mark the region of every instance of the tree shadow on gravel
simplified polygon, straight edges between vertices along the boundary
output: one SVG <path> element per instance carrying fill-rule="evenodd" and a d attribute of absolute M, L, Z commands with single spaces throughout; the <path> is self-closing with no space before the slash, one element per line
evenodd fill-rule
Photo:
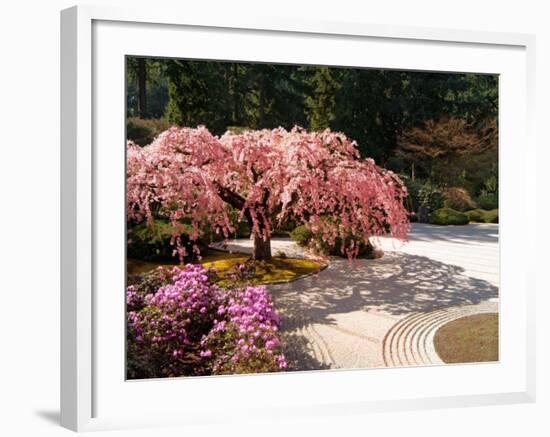
<path fill-rule="evenodd" d="M 332 315 L 349 313 L 360 310 L 381 312 L 391 315 L 403 315 L 419 312 L 427 312 L 460 305 L 475 304 L 498 296 L 498 288 L 489 282 L 464 275 L 464 269 L 458 266 L 447 264 L 422 256 L 399 253 L 387 253 L 383 258 L 376 260 L 357 260 L 351 267 L 347 260 L 332 260 L 328 268 L 318 274 L 288 284 L 274 285 L 269 287 L 277 307 L 283 317 L 283 330 L 292 331 L 312 323 L 335 324 Z"/>
<path fill-rule="evenodd" d="M 326 370 L 331 368 L 330 366 L 316 359 L 311 350 L 311 343 L 306 337 L 297 332 L 291 332 L 284 330 L 281 334 L 281 341 L 283 348 L 283 352 L 288 366 L 287 370 L 290 371 Z"/>

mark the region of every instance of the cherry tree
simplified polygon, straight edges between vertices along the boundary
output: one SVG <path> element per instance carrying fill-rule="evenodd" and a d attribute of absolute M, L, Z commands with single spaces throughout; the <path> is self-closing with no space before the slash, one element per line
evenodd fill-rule
<path fill-rule="evenodd" d="M 235 231 L 230 215 L 231 210 L 238 211 L 239 217 L 249 223 L 254 243 L 253 258 L 259 260 L 271 258 L 270 238 L 274 230 L 287 221 L 303 224 L 332 246 L 338 238 L 345 242 L 342 249 L 351 259 L 358 254 L 358 242 L 375 236 L 387 234 L 405 240 L 409 229 L 408 213 L 402 204 L 408 192 L 398 176 L 375 165 L 373 159 L 361 159 L 355 142 L 351 141 L 343 134 L 326 130 L 322 132 L 308 132 L 298 127 L 288 131 L 282 128 L 270 130 L 248 131 L 238 134 L 229 132 L 218 138 L 202 126 L 195 129 L 173 127 L 162 133 L 149 145 L 142 148 L 128 141 L 127 160 L 127 214 L 129 220 L 151 222 L 156 217 L 166 217 L 175 225 L 185 220 L 192 225 L 191 240 L 198 240 L 205 228 L 214 229 L 228 239 Z M 184 255 L 182 244 L 176 231 L 172 242 L 180 254 Z"/>

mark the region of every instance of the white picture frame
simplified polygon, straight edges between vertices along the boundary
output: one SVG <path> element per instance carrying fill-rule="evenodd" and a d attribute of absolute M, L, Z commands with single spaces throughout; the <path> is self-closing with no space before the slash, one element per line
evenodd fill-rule
<path fill-rule="evenodd" d="M 199 16 L 182 11 L 141 10 L 80 6 L 61 11 L 61 413 L 61 425 L 76 431 L 130 427 L 199 424 L 236 420 L 252 413 L 259 419 L 303 415 L 317 415 L 530 402 L 535 400 L 535 346 L 534 269 L 530 257 L 534 237 L 513 235 L 519 228 L 518 214 L 505 200 L 509 196 L 534 204 L 535 173 L 527 166 L 535 161 L 535 143 L 533 134 L 534 70 L 535 39 L 533 35 L 435 29 L 355 23 L 321 22 L 281 17 L 246 17 L 228 20 L 210 13 Z M 123 139 L 124 99 L 119 99 L 125 76 L 112 75 L 124 64 L 120 54 L 180 56 L 178 47 L 167 42 L 180 38 L 198 38 L 192 56 L 214 59 L 261 60 L 296 63 L 305 62 L 304 52 L 290 50 L 289 39 L 294 46 L 309 43 L 311 62 L 424 70 L 475 71 L 501 74 L 501 97 L 505 103 L 499 119 L 501 131 L 501 230 L 504 243 L 501 247 L 501 288 L 515 288 L 516 294 L 504 292 L 501 297 L 501 348 L 505 345 L 500 363 L 407 369 L 373 369 L 326 372 L 299 372 L 282 375 L 257 375 L 136 382 L 124 382 L 121 366 L 113 365 L 114 371 L 108 369 L 111 359 L 120 364 L 125 340 L 119 336 L 125 319 L 118 303 L 108 306 L 105 284 L 119 282 L 123 259 L 114 264 L 102 256 L 107 251 L 120 255 L 123 245 L 119 238 L 123 219 L 118 208 L 104 208 L 119 199 L 124 184 L 123 145 L 111 157 L 102 144 Z M 190 405 L 167 408 L 136 407 L 131 400 L 176 396 L 182 385 L 196 398 Z M 223 407 L 200 396 L 202 390 L 211 395 L 222 391 L 240 392 L 240 408 Z M 379 56 L 372 66 L 351 61 L 350 48 L 371 47 L 373 57 Z M 246 398 L 258 392 L 259 380 L 274 393 L 271 401 L 252 402 Z M 239 50 L 219 49 L 224 40 L 233 38 L 241 43 Z M 433 378 L 432 387 L 408 386 L 402 382 L 413 378 L 419 384 Z M 521 249 L 525 256 L 510 269 L 512 252 Z M 534 208 L 519 209 L 523 219 L 535 219 Z M 301 388 L 287 403 L 284 396 L 292 386 Z M 524 145 L 513 157 L 507 145 L 514 143 Z M 508 169 L 516 166 L 514 185 Z M 332 44 L 330 54 L 318 48 Z M 515 354 L 507 353 L 506 344 L 510 343 Z M 356 390 L 364 384 L 370 391 Z M 449 381 L 449 385 L 441 388 L 441 381 Z M 200 409 L 208 401 L 209 411 Z M 374 377 L 385 382 L 376 385 Z M 396 381 L 395 388 L 386 382 Z M 105 331 L 118 333 L 106 336 Z"/>

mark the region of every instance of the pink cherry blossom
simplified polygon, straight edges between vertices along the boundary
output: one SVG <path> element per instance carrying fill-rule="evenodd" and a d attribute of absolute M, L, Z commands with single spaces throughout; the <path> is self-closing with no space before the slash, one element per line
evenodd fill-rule
<path fill-rule="evenodd" d="M 229 217 L 230 210 L 237 210 L 241 218 L 249 222 L 256 244 L 269 239 L 274 229 L 287 220 L 292 220 L 322 234 L 323 239 L 330 245 L 338 238 L 347 240 L 342 250 L 352 259 L 358 252 L 356 241 L 374 236 L 387 234 L 405 240 L 409 230 L 408 214 L 403 204 L 408 192 L 397 174 L 378 167 L 372 159 L 361 159 L 356 143 L 348 139 L 344 134 L 327 130 L 320 132 L 308 132 L 298 126 L 289 131 L 282 128 L 270 130 L 248 131 L 238 134 L 229 132 L 218 138 L 202 126 L 195 129 L 173 127 L 159 135 L 153 143 L 142 148 L 129 141 L 127 149 L 127 219 L 139 222 L 159 216 L 169 218 L 175 226 L 183 219 L 190 221 L 193 230 L 189 238 L 198 239 L 207 225 L 228 238 L 235 231 Z M 176 231 L 172 241 L 181 256 L 185 254 Z M 322 220 L 328 216 L 335 220 Z"/>

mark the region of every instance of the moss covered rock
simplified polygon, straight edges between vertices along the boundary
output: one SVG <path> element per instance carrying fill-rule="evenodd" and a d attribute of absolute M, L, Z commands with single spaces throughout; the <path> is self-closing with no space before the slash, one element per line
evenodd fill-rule
<path fill-rule="evenodd" d="M 498 223 L 498 209 L 489 210 L 479 209 L 473 209 L 464 213 L 468 216 L 470 222 L 483 223 Z"/>
<path fill-rule="evenodd" d="M 431 213 L 429 217 L 429 223 L 439 225 L 465 225 L 469 223 L 469 217 L 464 213 L 454 210 L 450 208 L 441 208 Z"/>

